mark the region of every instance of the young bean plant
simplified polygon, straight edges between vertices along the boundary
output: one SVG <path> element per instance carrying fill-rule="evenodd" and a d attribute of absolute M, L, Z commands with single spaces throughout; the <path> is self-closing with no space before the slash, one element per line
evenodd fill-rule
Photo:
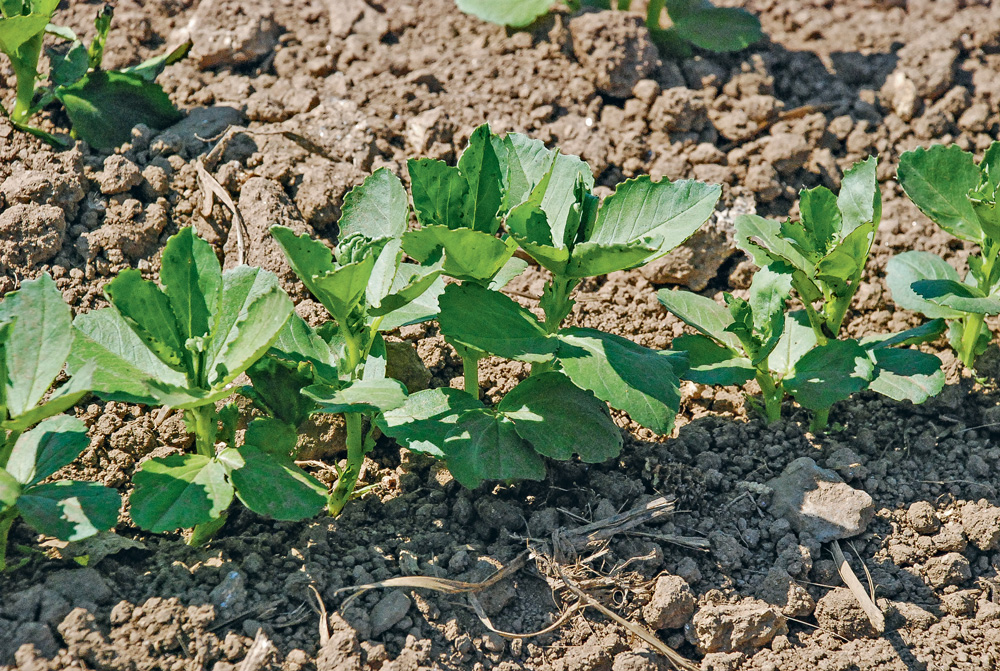
<path fill-rule="evenodd" d="M 646 176 L 622 183 L 603 203 L 591 193 L 594 176 L 582 160 L 546 149 L 542 143 L 514 133 L 500 139 L 484 125 L 474 132 L 457 168 L 425 159 L 409 162 L 413 197 L 422 229 L 404 235 L 403 249 L 421 263 L 434 263 L 460 282 L 448 284 L 439 300 L 438 327 L 467 363 L 491 354 L 532 364 L 531 374 L 492 408 L 480 402 L 476 366 L 466 366 L 466 392 L 437 388 L 412 394 L 401 407 L 385 412 L 379 424 L 383 431 L 413 450 L 443 458 L 457 481 L 473 488 L 484 480 L 541 479 L 545 473 L 543 457 L 566 460 L 577 454 L 585 462 L 599 463 L 619 453 L 623 441 L 606 405 L 627 411 L 633 420 L 662 434 L 671 431 L 680 400 L 677 372 L 685 367 L 683 357 L 642 347 L 624 338 L 592 329 L 562 326 L 573 306 L 572 292 L 582 279 L 640 266 L 661 256 L 683 242 L 710 217 L 720 193 L 719 187 L 690 181 L 654 182 Z M 541 320 L 499 290 L 513 271 L 509 259 L 516 246 L 551 273 L 539 305 L 545 316 Z"/>
<path fill-rule="evenodd" d="M 928 149 L 921 148 L 902 154 L 898 169 L 898 181 L 911 200 L 936 224 L 955 237 L 979 245 L 979 254 L 968 257 L 968 273 L 963 280 L 953 267 L 936 255 L 920 251 L 907 251 L 896 256 L 887 263 L 887 282 L 895 302 L 901 307 L 918 312 L 929 318 L 946 319 L 949 325 L 949 341 L 961 361 L 970 369 L 993 337 L 985 321 L 985 316 L 1000 314 L 1000 211 L 996 203 L 1000 184 L 1000 142 L 993 142 L 977 166 L 973 155 L 955 146 L 934 145 Z"/>
<path fill-rule="evenodd" d="M 93 389 L 105 399 L 182 409 L 186 427 L 195 437 L 195 453 L 146 459 L 134 476 L 130 507 L 132 519 L 139 527 L 156 533 L 193 528 L 188 543 L 201 544 L 223 525 L 235 493 L 248 509 L 274 519 L 295 520 L 315 515 L 325 503 L 325 487 L 293 464 L 294 432 L 276 430 L 271 423 L 250 423 L 240 447 L 234 446 L 238 411 L 232 403 L 218 410 L 216 404 L 233 393 L 236 378 L 265 354 L 291 316 L 293 305 L 270 271 L 242 266 L 223 273 L 212 247 L 187 227 L 168 240 L 162 255 L 159 286 L 133 269 L 124 270 L 104 288 L 111 307 L 79 315 L 73 324 L 77 335 L 70 358 L 71 370 L 94 361 Z"/>
<path fill-rule="evenodd" d="M 135 66 L 118 71 L 102 69 L 103 53 L 113 14 L 112 5 L 104 5 L 95 20 L 96 34 L 88 47 L 81 42 L 72 30 L 51 24 L 59 0 L 3 0 L 0 4 L 0 51 L 9 57 L 16 79 L 16 101 L 12 111 L 0 109 L 19 130 L 33 134 L 55 145 L 65 144 L 61 139 L 28 124 L 35 114 L 56 99 L 63 105 L 73 126 L 72 133 L 97 148 L 111 148 L 129 140 L 132 127 L 140 123 L 155 128 L 163 128 L 181 119 L 181 115 L 154 79 L 166 66 L 183 58 L 191 47 L 189 43 Z M 64 49 L 49 51 L 50 65 L 49 83 L 40 83 L 39 61 L 45 34 L 59 38 L 68 44 Z"/>
<path fill-rule="evenodd" d="M 79 419 L 63 414 L 88 392 L 93 365 L 83 366 L 69 381 L 43 400 L 63 368 L 72 345 L 71 313 L 50 276 L 44 275 L 38 279 L 23 282 L 19 290 L 6 295 L 0 303 L 0 572 L 7 569 L 6 555 L 9 531 L 18 516 L 39 532 L 67 541 L 80 540 L 116 525 L 121 502 L 118 492 L 96 483 L 62 480 L 46 481 L 60 469 L 70 464 L 89 444 L 85 425 Z"/>
<path fill-rule="evenodd" d="M 263 363 L 251 370 L 257 402 L 294 424 L 312 412 L 343 414 L 346 427 L 347 463 L 326 503 L 331 514 L 337 516 L 354 493 L 366 453 L 374 447 L 375 417 L 404 403 L 407 391 L 399 381 L 386 377 L 386 347 L 380 332 L 429 319 L 437 312 L 437 298 L 443 288 L 439 266 L 422 266 L 403 261 L 403 239 L 410 214 L 405 189 L 397 177 L 380 168 L 345 197 L 335 255 L 322 243 L 278 225 L 271 230 L 300 280 L 334 319 L 315 330 L 295 315 L 289 322 Z M 287 399 L 301 390 L 305 398 L 291 405 Z"/>

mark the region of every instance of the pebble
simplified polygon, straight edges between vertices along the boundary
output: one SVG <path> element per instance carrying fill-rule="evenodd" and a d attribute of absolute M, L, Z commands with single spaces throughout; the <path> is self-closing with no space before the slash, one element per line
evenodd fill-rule
<path fill-rule="evenodd" d="M 371 625 L 371 638 L 377 638 L 394 626 L 406 616 L 411 604 L 410 598 L 402 590 L 392 590 L 385 595 L 372 609 L 370 617 Z"/>
<path fill-rule="evenodd" d="M 695 596 L 687 582 L 681 577 L 674 575 L 663 575 L 657 579 L 651 599 L 643 608 L 642 612 L 644 620 L 654 629 L 670 629 L 682 627 L 689 619 L 694 612 L 696 604 Z"/>

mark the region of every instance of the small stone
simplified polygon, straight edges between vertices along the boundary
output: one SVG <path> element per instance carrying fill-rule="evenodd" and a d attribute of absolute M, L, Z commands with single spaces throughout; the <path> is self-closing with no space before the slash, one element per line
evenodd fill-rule
<path fill-rule="evenodd" d="M 33 645 L 41 657 L 51 658 L 59 652 L 59 646 L 51 629 L 48 625 L 37 622 L 25 622 L 19 626 L 13 635 L 13 641 L 9 649 L 15 653 L 23 645 Z M 5 661 L 0 657 L 0 663 Z"/>
<path fill-rule="evenodd" d="M 414 345 L 408 342 L 390 342 L 385 342 L 387 353 L 386 376 L 398 380 L 403 383 L 411 394 L 428 388 L 432 375 L 420 358 Z"/>
<path fill-rule="evenodd" d="M 819 543 L 856 536 L 864 531 L 875 513 L 871 496 L 846 484 L 835 472 L 821 468 L 811 458 L 801 457 L 791 462 L 778 477 L 771 480 L 766 484 L 773 490 L 771 514 L 785 518 L 796 531 L 809 533 Z"/>
<path fill-rule="evenodd" d="M 644 620 L 654 629 L 667 629 L 680 628 L 689 620 L 695 609 L 696 603 L 695 596 L 687 582 L 681 577 L 674 575 L 663 575 L 657 579 L 651 599 L 643 608 L 642 612 Z"/>
<path fill-rule="evenodd" d="M 758 596 L 764 601 L 779 608 L 785 617 L 805 617 L 811 614 L 816 606 L 815 601 L 806 589 L 792 578 L 786 570 L 776 566 L 769 571 L 758 591 Z"/>
<path fill-rule="evenodd" d="M 907 76 L 904 72 L 898 71 L 891 74 L 886 80 L 880 92 L 884 104 L 888 107 L 904 122 L 911 122 L 918 112 L 919 102 L 916 85 Z"/>
<path fill-rule="evenodd" d="M 501 653 L 505 650 L 506 644 L 505 639 L 498 634 L 491 632 L 487 632 L 483 637 L 483 647 L 490 652 L 497 653 Z"/>
<path fill-rule="evenodd" d="M 25 204 L 17 203 L 0 212 L 0 275 L 9 273 L 13 268 L 21 272 L 37 264 L 48 261 L 57 255 L 62 248 L 66 226 L 65 212 L 61 208 L 46 204 Z"/>
<path fill-rule="evenodd" d="M 237 66 L 253 63 L 270 54 L 277 45 L 281 29 L 275 21 L 273 8 L 266 4 L 236 2 L 232 0 L 213 1 L 202 0 L 187 23 L 171 35 L 171 42 L 179 43 L 189 39 L 194 43 L 191 57 L 200 69 Z"/>
<path fill-rule="evenodd" d="M 890 602 L 886 612 L 887 624 L 894 629 L 905 628 L 924 630 L 939 621 L 936 616 L 918 605 L 907 602 Z"/>
<path fill-rule="evenodd" d="M 479 500 L 475 506 L 482 523 L 491 529 L 519 530 L 525 525 L 521 514 L 520 508 L 511 502 L 499 499 L 494 496 L 488 496 Z"/>
<path fill-rule="evenodd" d="M 850 640 L 865 637 L 875 637 L 881 634 L 872 623 L 856 598 L 849 589 L 842 587 L 831 590 L 817 602 L 814 614 L 819 626 Z"/>
<path fill-rule="evenodd" d="M 940 526 L 940 521 L 937 517 L 933 506 L 929 503 L 925 501 L 918 501 L 911 504 L 907 512 L 907 519 L 915 532 L 922 534 L 932 534 L 936 532 Z"/>
<path fill-rule="evenodd" d="M 925 574 L 928 584 L 932 587 L 938 589 L 952 585 L 958 585 L 971 578 L 971 567 L 967 558 L 955 551 L 944 555 L 930 559 L 925 566 Z"/>
<path fill-rule="evenodd" d="M 824 465 L 829 469 L 837 471 L 846 481 L 856 480 L 864 480 L 868 475 L 868 469 L 864 466 L 861 458 L 855 451 L 847 447 L 835 450 L 827 459 Z"/>
<path fill-rule="evenodd" d="M 122 155 L 114 154 L 105 159 L 103 166 L 103 170 L 97 177 L 101 192 L 106 195 L 112 195 L 126 192 L 142 183 L 143 179 L 141 170 L 136 164 Z"/>
<path fill-rule="evenodd" d="M 704 654 L 719 652 L 731 652 L 742 649 L 756 648 L 766 646 L 776 635 L 787 634 L 786 618 L 770 605 L 755 599 L 746 599 L 736 604 L 712 604 L 704 606 L 696 612 L 691 622 L 685 626 L 685 633 L 688 640 Z"/>
<path fill-rule="evenodd" d="M 683 557 L 677 564 L 674 573 L 686 581 L 689 585 L 699 582 L 702 578 L 702 574 L 698 566 L 697 562 L 690 557 Z"/>
<path fill-rule="evenodd" d="M 973 544 L 980 550 L 985 552 L 1000 549 L 1000 507 L 990 505 L 984 500 L 977 502 L 969 502 L 963 505 L 961 512 L 961 517 L 964 533 Z"/>
<path fill-rule="evenodd" d="M 373 608 L 370 615 L 371 627 L 371 638 L 376 638 L 391 628 L 406 616 L 411 604 L 410 598 L 402 590 L 392 590 L 383 597 Z"/>
<path fill-rule="evenodd" d="M 653 652 L 643 649 L 621 652 L 615 656 L 612 666 L 612 671 L 658 671 L 660 667 L 657 663 L 656 656 Z"/>
<path fill-rule="evenodd" d="M 791 133 L 777 133 L 771 136 L 762 153 L 764 160 L 771 165 L 780 173 L 789 174 L 801 168 L 808 159 L 812 149 L 805 137 Z"/>
<path fill-rule="evenodd" d="M 75 605 L 81 602 L 93 603 L 102 605 L 110 603 L 112 598 L 112 591 L 104 577 L 94 568 L 79 568 L 52 573 L 46 578 L 46 586 L 67 598 Z"/>
<path fill-rule="evenodd" d="M 754 192 L 758 200 L 765 203 L 772 201 L 782 194 L 782 186 L 777 177 L 777 173 L 773 166 L 767 163 L 761 163 L 751 166 L 748 170 L 745 182 L 746 187 Z"/>
<path fill-rule="evenodd" d="M 957 616 L 966 616 L 971 614 L 976 611 L 977 600 L 981 590 L 976 589 L 968 589 L 940 595 L 941 604 L 946 611 L 952 615 Z"/>

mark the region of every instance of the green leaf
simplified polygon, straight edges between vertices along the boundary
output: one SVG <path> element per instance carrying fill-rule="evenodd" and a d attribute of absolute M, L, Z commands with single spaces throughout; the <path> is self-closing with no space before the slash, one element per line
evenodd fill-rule
<path fill-rule="evenodd" d="M 733 317 L 727 308 L 706 297 L 688 291 L 663 289 L 657 292 L 657 299 L 672 313 L 690 326 L 735 352 L 742 351 L 742 345 L 738 337 L 726 329 L 733 323 Z"/>
<path fill-rule="evenodd" d="M 365 301 L 368 306 L 379 306 L 382 300 L 391 290 L 403 257 L 402 248 L 402 242 L 400 238 L 384 239 L 384 245 L 381 250 L 376 256 L 372 272 L 365 290 Z"/>
<path fill-rule="evenodd" d="M 976 288 L 960 282 L 944 279 L 917 280 L 911 287 L 916 295 L 931 302 L 960 312 L 989 315 L 1000 314 L 1000 299 L 990 296 L 986 296 Z"/>
<path fill-rule="evenodd" d="M 981 178 L 980 169 L 975 165 L 973 154 L 963 151 L 956 145 L 935 145 L 928 149 L 920 148 L 904 153 L 900 158 L 897 175 L 900 184 L 911 200 L 931 219 L 946 231 L 961 239 L 977 242 L 982 238 L 982 229 L 968 196 L 969 192 L 977 188 Z"/>
<path fill-rule="evenodd" d="M 816 266 L 816 279 L 834 289 L 837 295 L 853 294 L 857 289 L 857 282 L 848 286 L 848 281 L 860 276 L 866 264 L 870 250 L 874 240 L 875 224 L 867 223 L 857 227 L 824 258 Z"/>
<path fill-rule="evenodd" d="M 133 477 L 134 489 L 130 499 L 131 515 L 134 522 L 142 529 L 156 533 L 165 533 L 181 528 L 189 528 L 217 519 L 230 505 L 234 492 L 232 485 L 226 480 L 226 469 L 220 461 L 202 455 L 190 454 L 148 459 Z"/>
<path fill-rule="evenodd" d="M 290 457 L 294 455 L 298 437 L 294 426 L 280 420 L 267 417 L 259 417 L 252 420 L 247 426 L 243 443 L 261 450 L 267 453 L 283 457 Z"/>
<path fill-rule="evenodd" d="M 873 156 L 856 163 L 844 173 L 837 201 L 842 217 L 843 225 L 840 237 L 846 237 L 853 231 L 865 224 L 873 224 L 872 229 L 876 230 L 881 219 L 881 195 L 877 179 L 877 158 Z"/>
<path fill-rule="evenodd" d="M 556 153 L 546 148 L 543 142 L 518 133 L 508 133 L 502 141 L 503 151 L 497 151 L 504 173 L 506 186 L 501 207 L 501 211 L 508 211 L 525 201 L 537 184 L 541 182 L 552 166 Z"/>
<path fill-rule="evenodd" d="M 26 15 L 12 16 L 8 18 L 0 19 L 0 51 L 8 55 L 14 54 L 26 42 L 43 33 L 50 17 L 42 14 L 33 13 Z"/>
<path fill-rule="evenodd" d="M 245 445 L 238 451 L 245 464 L 232 472 L 230 476 L 238 497 L 245 506 L 257 514 L 276 520 L 291 521 L 303 520 L 314 516 L 322 510 L 326 503 L 326 487 L 294 464 L 291 458 L 260 449 L 252 445 Z"/>
<path fill-rule="evenodd" d="M 565 372 L 575 385 L 589 390 L 613 407 L 626 411 L 634 421 L 661 434 L 670 434 L 680 402 L 679 381 L 674 367 L 681 364 L 675 353 L 650 350 L 624 338 L 592 329 L 568 328 L 558 332 L 559 347 L 557 357 Z"/>
<path fill-rule="evenodd" d="M 383 317 L 377 329 L 382 332 L 387 332 L 406 325 L 424 322 L 434 318 L 439 313 L 438 300 L 445 288 L 444 278 L 436 277 L 426 290 L 401 307 L 395 309 L 387 315 Z"/>
<path fill-rule="evenodd" d="M 18 509 L 26 523 L 41 533 L 66 541 L 78 541 L 116 526 L 122 499 L 117 491 L 94 482 L 60 481 L 31 487 L 23 492 L 17 503 Z"/>
<path fill-rule="evenodd" d="M 219 309 L 223 282 L 220 264 L 211 245 L 197 236 L 192 227 L 186 227 L 168 240 L 162 255 L 160 280 L 168 297 L 182 338 L 186 339 L 202 337 L 212 332 Z"/>
<path fill-rule="evenodd" d="M 574 246 L 564 273 L 567 277 L 578 278 L 594 277 L 621 270 L 625 270 L 639 267 L 660 254 L 660 250 L 644 242 L 601 244 L 590 242 L 582 242 Z"/>
<path fill-rule="evenodd" d="M 861 340 L 862 344 L 871 349 L 876 349 L 888 347 L 917 345 L 934 341 L 947 330 L 947 322 L 942 319 L 934 319 L 919 326 L 893 334 L 880 334 L 866 337 Z"/>
<path fill-rule="evenodd" d="M 275 225 L 270 228 L 271 235 L 282 248 L 293 270 L 310 292 L 315 296 L 317 292 L 314 288 L 313 278 L 325 275 L 336 270 L 331 250 L 318 240 L 313 239 L 307 234 L 297 235 L 290 229 L 283 226 Z"/>
<path fill-rule="evenodd" d="M 380 412 L 392 410 L 399 407 L 405 402 L 407 395 L 405 386 L 399 381 L 389 378 L 357 380 L 338 390 L 321 385 L 307 387 L 301 392 L 317 403 L 318 412 L 335 414 L 349 412 Z"/>
<path fill-rule="evenodd" d="M 681 244 L 709 219 L 721 194 L 721 187 L 688 180 L 653 182 L 648 175 L 620 183 L 614 193 L 602 202 L 592 229 L 585 239 L 593 243 L 608 244 L 623 244 L 649 237 L 655 238 L 655 245 L 663 254 Z"/>
<path fill-rule="evenodd" d="M 491 280 L 505 265 L 517 249 L 517 243 L 511 239 L 501 239 L 484 232 L 465 228 L 451 230 L 439 224 L 408 232 L 403 237 L 403 250 L 418 262 L 425 265 L 438 263 L 444 251 L 443 273 L 458 279 L 476 281 Z"/>
<path fill-rule="evenodd" d="M 24 413 L 0 423 L 0 427 L 7 430 L 22 431 L 27 429 L 44 419 L 58 415 L 72 407 L 91 391 L 93 374 L 97 366 L 91 362 L 78 370 L 68 383 L 56 390 L 45 402 L 35 406 Z"/>
<path fill-rule="evenodd" d="M 507 0 L 503 2 L 494 2 L 490 0 L 457 0 L 458 8 L 466 13 L 471 14 L 484 21 L 500 25 L 516 27 L 524 27 L 532 23 L 539 17 L 548 13 L 558 0 Z"/>
<path fill-rule="evenodd" d="M 185 353 L 184 342 L 189 336 L 182 338 L 168 297 L 154 282 L 142 279 L 140 271 L 133 269 L 126 269 L 105 286 L 105 294 L 142 343 L 162 361 L 170 367 L 183 371 Z"/>
<path fill-rule="evenodd" d="M 54 86 L 64 86 L 69 85 L 79 80 L 85 75 L 89 67 L 89 61 L 86 48 L 79 42 L 75 42 L 65 54 L 52 50 L 48 50 L 51 71 L 50 78 Z"/>
<path fill-rule="evenodd" d="M 173 105 L 168 96 L 158 84 L 148 81 L 140 75 L 95 69 L 73 84 L 56 88 L 55 95 L 63 104 L 72 123 L 74 133 L 93 147 L 101 149 L 110 149 L 130 140 L 132 127 L 140 123 L 155 129 L 163 129 L 181 120 L 183 116 Z"/>
<path fill-rule="evenodd" d="M 799 205 L 801 218 L 804 229 L 809 231 L 806 241 L 813 244 L 807 244 L 806 248 L 813 252 L 819 257 L 825 256 L 837 238 L 843 226 L 843 219 L 838 204 L 838 198 L 827 188 L 822 185 L 813 189 L 801 191 Z"/>
<path fill-rule="evenodd" d="M 258 268 L 240 266 L 225 273 L 223 277 L 222 303 L 209 352 L 210 372 L 208 383 L 215 388 L 228 384 L 264 354 L 277 338 L 279 333 L 293 311 L 293 304 L 280 285 L 276 276 L 271 272 Z"/>
<path fill-rule="evenodd" d="M 815 411 L 828 409 L 836 402 L 847 399 L 851 395 L 866 388 L 874 373 L 874 367 L 868 357 L 866 350 L 856 340 L 830 340 L 826 344 L 816 346 L 801 357 L 795 365 L 793 376 L 784 379 L 784 387 L 802 407 Z"/>
<path fill-rule="evenodd" d="M 872 351 L 876 367 L 875 378 L 869 386 L 871 390 L 898 401 L 907 400 L 917 404 L 922 403 L 942 390 L 945 383 L 945 374 L 941 367 L 941 360 L 935 355 L 912 349 L 880 348 Z"/>
<path fill-rule="evenodd" d="M 564 275 L 570 258 L 570 250 L 566 248 L 558 248 L 548 245 L 536 243 L 512 233 L 511 238 L 533 259 L 540 265 L 557 275 Z"/>
<path fill-rule="evenodd" d="M 438 280 L 442 270 L 408 263 L 401 263 L 395 275 L 388 294 L 380 299 L 379 303 L 369 309 L 368 313 L 372 316 L 376 317 L 389 314 L 411 303 L 429 290 Z"/>
<path fill-rule="evenodd" d="M 804 310 L 789 312 L 786 316 L 782 334 L 777 345 L 768 359 L 770 369 L 783 379 L 792 375 L 796 365 L 802 357 L 816 346 L 817 339 Z"/>
<path fill-rule="evenodd" d="M 371 240 L 401 237 L 407 227 L 409 212 L 406 192 L 398 177 L 385 168 L 379 168 L 365 179 L 362 185 L 356 187 L 346 194 L 338 226 L 340 240 L 354 234 L 360 234 Z"/>
<path fill-rule="evenodd" d="M 585 463 L 600 463 L 620 454 L 623 442 L 621 432 L 612 420 L 605 404 L 588 391 L 579 388 L 560 372 L 548 372 L 529 377 L 513 388 L 497 406 L 497 410 L 513 422 L 517 434 L 532 445 L 539 454 L 558 460 L 569 460 L 577 453 Z"/>
<path fill-rule="evenodd" d="M 375 256 L 366 256 L 363 260 L 342 266 L 324 275 L 314 276 L 308 282 L 300 276 L 306 286 L 338 321 L 346 321 L 353 309 L 365 298 L 367 287 L 374 269 Z"/>
<path fill-rule="evenodd" d="M 719 344 L 709 337 L 702 335 L 685 335 L 674 338 L 671 346 L 673 350 L 687 353 L 689 368 L 682 378 L 701 384 L 712 385 L 742 385 L 755 377 L 756 372 L 752 362 L 747 358 Z"/>
<path fill-rule="evenodd" d="M 512 257 L 505 264 L 497 274 L 492 279 L 488 287 L 491 291 L 500 291 L 515 278 L 519 276 L 525 271 L 529 264 L 528 262 L 520 258 Z"/>
<path fill-rule="evenodd" d="M 168 66 L 181 60 L 186 57 L 193 45 L 193 41 L 189 40 L 170 51 L 148 59 L 137 65 L 125 68 L 121 72 L 137 75 L 147 81 L 152 82 Z"/>
<path fill-rule="evenodd" d="M 785 262 L 800 270 L 812 268 L 813 264 L 794 244 L 783 235 L 788 229 L 776 221 L 767 219 L 754 214 L 738 215 L 734 222 L 737 246 L 750 255 L 758 266 L 765 267 L 776 261 Z"/>
<path fill-rule="evenodd" d="M 0 399 L 5 398 L 9 415 L 15 417 L 24 414 L 39 402 L 63 367 L 72 345 L 73 337 L 71 329 L 72 317 L 69 309 L 51 277 L 46 274 L 34 280 L 23 281 L 18 291 L 7 294 L 0 303 L 0 322 L 13 321 L 0 353 L 4 355 L 7 375 L 5 394 L 0 394 Z"/>
<path fill-rule="evenodd" d="M 532 200 L 537 200 L 537 204 L 545 214 L 550 228 L 552 242 L 559 247 L 570 247 L 580 235 L 582 208 L 585 198 L 584 194 L 589 194 L 594 185 L 593 173 L 589 165 L 577 157 L 568 155 L 556 154 L 550 170 L 536 187 Z"/>
<path fill-rule="evenodd" d="M 20 483 L 4 469 L 0 467 L 0 513 L 4 513 L 17 504 L 18 499 L 21 495 L 22 487 Z"/>
<path fill-rule="evenodd" d="M 784 272 L 777 272 L 770 267 L 760 268 L 754 276 L 750 289 L 749 304 L 751 308 L 754 329 L 762 337 L 759 351 L 754 358 L 753 364 L 757 364 L 772 352 L 784 330 L 785 318 L 785 305 L 790 295 L 792 283 L 792 274 Z"/>
<path fill-rule="evenodd" d="M 459 158 L 458 167 L 469 186 L 468 210 L 470 215 L 468 225 L 473 229 L 491 234 L 496 233 L 499 227 L 498 214 L 502 198 L 501 189 L 504 177 L 491 138 L 491 132 L 488 124 L 482 124 L 472 133 L 467 147 Z"/>
<path fill-rule="evenodd" d="M 742 50 L 764 38 L 759 19 L 745 10 L 737 8 L 714 8 L 692 12 L 676 20 L 671 16 L 678 36 L 700 48 L 716 52 L 730 52 Z"/>
<path fill-rule="evenodd" d="M 422 158 L 408 160 L 408 170 L 411 182 L 411 191 L 418 220 L 421 226 L 441 225 L 450 229 L 473 228 L 468 208 L 470 196 L 468 182 L 457 168 L 435 159 Z"/>
<path fill-rule="evenodd" d="M 76 459 L 89 444 L 85 425 L 79 419 L 65 415 L 61 415 L 44 421 L 30 431 L 21 435 L 15 443 L 5 466 L 6 471 L 23 485 L 30 486 L 40 482 Z"/>
<path fill-rule="evenodd" d="M 305 362 L 313 366 L 320 375 L 332 379 L 337 378 L 337 355 L 329 343 L 299 315 L 293 312 L 268 352 L 268 356 L 292 362 Z"/>
<path fill-rule="evenodd" d="M 385 412 L 376 418 L 376 422 L 381 431 L 391 437 L 408 449 L 441 458 L 445 456 L 441 449 L 447 437 L 457 424 L 459 417 L 469 410 L 484 409 L 483 404 L 465 391 L 448 388 L 440 388 L 421 391 L 410 395 L 400 407 Z"/>
<path fill-rule="evenodd" d="M 439 301 L 441 311 L 438 320 L 442 333 L 449 342 L 507 358 L 530 362 L 542 362 L 550 360 L 558 345 L 557 341 L 549 336 L 534 315 L 507 296 L 473 284 L 449 284 Z"/>
<path fill-rule="evenodd" d="M 495 415 L 487 410 L 471 410 L 460 416 L 455 427 L 447 436 L 442 447 L 449 470 L 458 482 L 471 489 L 477 487 L 485 480 L 542 480 L 545 476 L 545 466 L 543 460 L 533 448 L 517 434 L 513 422 L 505 417 Z"/>
<path fill-rule="evenodd" d="M 892 257 L 886 265 L 886 283 L 892 295 L 893 301 L 902 308 L 918 312 L 930 318 L 958 319 L 962 317 L 962 312 L 944 307 L 921 297 L 913 291 L 912 286 L 915 282 L 922 280 L 948 280 L 960 282 L 958 272 L 949 264 L 939 257 L 928 252 L 916 251 L 907 251 Z"/>
<path fill-rule="evenodd" d="M 296 427 L 306 420 L 316 406 L 312 401 L 300 393 L 301 389 L 315 382 L 315 372 L 305 363 L 297 365 L 268 355 L 247 369 L 247 373 L 253 383 L 253 387 L 244 387 L 240 390 L 241 394 L 252 400 L 255 405 L 280 422 L 292 427 Z M 336 378 L 336 370 L 332 377 Z"/>

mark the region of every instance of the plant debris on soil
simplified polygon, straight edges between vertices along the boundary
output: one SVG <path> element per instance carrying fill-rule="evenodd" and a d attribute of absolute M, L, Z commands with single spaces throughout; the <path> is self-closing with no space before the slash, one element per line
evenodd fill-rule
<path fill-rule="evenodd" d="M 865 392 L 834 407 L 826 435 L 809 434 L 807 413 L 785 406 L 785 419 L 768 427 L 750 414 L 739 392 L 686 383 L 676 434 L 660 437 L 613 412 L 626 440 L 622 456 L 605 464 L 551 463 L 548 480 L 463 489 L 440 464 L 380 441 L 360 479 L 370 490 L 335 518 L 273 523 L 240 508 L 206 548 L 140 532 L 123 514 L 116 532 L 71 545 L 37 538 L 16 524 L 10 538 L 28 564 L 0 577 L 0 669 L 435 670 L 650 671 L 675 667 L 647 635 L 705 671 L 1000 669 L 1000 350 L 992 346 L 971 378 L 942 340 L 932 348 L 950 373 L 944 393 L 917 407 Z M 799 189 L 823 184 L 837 190 L 844 169 L 876 152 L 885 211 L 866 276 L 844 327 L 854 337 L 920 324 L 919 316 L 896 308 L 884 283 L 885 262 L 900 251 L 924 249 L 962 268 L 971 248 L 937 228 L 908 201 L 894 178 L 899 155 L 917 146 L 951 142 L 980 155 L 1000 130 L 1000 4 L 979 0 L 731 1 L 759 16 L 768 39 L 743 52 L 661 61 L 636 13 L 552 13 L 524 32 L 510 32 L 460 13 L 452 0 L 285 0 L 273 3 L 195 0 L 120 0 L 106 48 L 106 67 L 128 66 L 191 37 L 195 48 L 157 80 L 187 117 L 163 132 L 136 126 L 131 142 L 110 153 L 84 146 L 58 151 L 0 121 L 0 294 L 48 271 L 76 313 L 106 306 L 101 287 L 127 266 L 155 280 L 165 239 L 188 224 L 215 246 L 227 268 L 244 261 L 276 272 L 308 322 L 323 320 L 321 308 L 304 294 L 267 229 L 276 223 L 332 242 L 344 194 L 379 166 L 406 179 L 405 158 L 424 155 L 453 162 L 477 124 L 527 134 L 590 162 L 600 193 L 639 173 L 720 183 L 724 195 L 714 218 L 686 246 L 641 270 L 620 272 L 581 284 L 570 321 L 663 349 L 686 328 L 656 302 L 656 288 L 679 284 L 713 298 L 747 289 L 753 265 L 734 247 L 732 219 L 738 213 L 793 216 Z M 74 411 L 87 425 L 91 445 L 65 474 L 126 490 L 139 461 L 191 447 L 180 413 L 91 398 Z M 461 386 L 461 363 L 433 326 L 417 324 L 389 337 L 409 357 L 397 376 L 411 388 Z M 643 507 L 663 496 L 674 510 L 573 552 L 558 544 L 576 529 Z M 343 427 L 320 416 L 300 443 L 300 458 L 327 484 L 342 454 Z M 396 582 L 343 603 L 356 587 L 414 575 L 479 584 L 501 574 L 470 597 Z M 487 359 L 480 374 L 486 398 L 494 400 L 528 372 L 525 364 Z M 89 41 L 98 4 L 71 0 L 59 20 Z M 532 267 L 506 290 L 526 307 L 535 308 L 546 274 Z M 885 619 L 872 618 L 841 577 L 846 561 Z M 0 68 L 4 105 L 13 100 L 13 73 L 5 61 Z M 66 118 L 47 112 L 34 119 L 48 131 L 67 127 Z M 814 496 L 823 518 L 795 515 Z M 534 560 L 506 570 L 528 549 Z"/>

